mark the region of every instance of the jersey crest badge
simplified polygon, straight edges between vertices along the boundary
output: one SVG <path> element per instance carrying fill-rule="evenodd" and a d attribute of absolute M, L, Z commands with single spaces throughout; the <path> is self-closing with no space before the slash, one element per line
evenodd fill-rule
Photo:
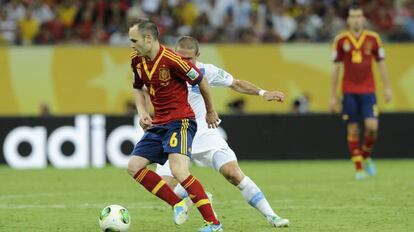
<path fill-rule="evenodd" d="M 167 82 L 171 79 L 170 72 L 168 68 L 160 68 L 159 71 L 159 80 L 163 82 Z"/>
<path fill-rule="evenodd" d="M 160 68 L 159 71 L 159 75 L 160 85 L 162 86 L 166 86 L 168 85 L 171 78 L 169 69 L 167 68 Z"/>

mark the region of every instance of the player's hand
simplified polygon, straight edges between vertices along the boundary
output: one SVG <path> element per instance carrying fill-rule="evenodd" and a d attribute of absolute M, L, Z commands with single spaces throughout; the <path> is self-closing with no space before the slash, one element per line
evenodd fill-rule
<path fill-rule="evenodd" d="M 219 118 L 217 112 L 213 110 L 214 111 L 207 112 L 206 117 L 206 121 L 208 125 L 208 128 L 212 129 L 217 128 L 218 128 L 218 126 L 221 120 Z"/>
<path fill-rule="evenodd" d="M 338 105 L 338 101 L 337 97 L 331 97 L 329 104 L 330 110 L 333 113 L 337 113 L 339 112 Z"/>
<path fill-rule="evenodd" d="M 277 91 L 266 91 L 263 96 L 264 99 L 268 101 L 271 101 L 284 102 L 285 96 L 283 92 Z"/>
<path fill-rule="evenodd" d="M 139 123 L 141 127 L 142 127 L 144 131 L 151 127 L 152 125 L 152 118 L 147 114 L 148 115 L 143 115 L 140 117 L 140 121 Z"/>
<path fill-rule="evenodd" d="M 390 87 L 386 87 L 384 90 L 384 99 L 386 103 L 389 103 L 392 99 L 392 95 L 393 95 L 392 91 Z"/>

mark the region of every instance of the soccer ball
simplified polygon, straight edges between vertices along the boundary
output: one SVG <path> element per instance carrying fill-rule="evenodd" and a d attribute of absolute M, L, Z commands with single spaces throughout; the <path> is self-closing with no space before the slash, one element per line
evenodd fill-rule
<path fill-rule="evenodd" d="M 129 213 L 127 209 L 119 205 L 109 205 L 104 208 L 101 212 L 99 218 L 99 224 L 102 231 L 107 232 L 126 232 L 128 229 L 130 225 L 130 217 Z"/>

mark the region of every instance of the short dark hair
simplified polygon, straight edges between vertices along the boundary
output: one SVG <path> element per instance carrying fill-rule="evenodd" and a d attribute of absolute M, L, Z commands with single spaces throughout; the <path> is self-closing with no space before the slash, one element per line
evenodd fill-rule
<path fill-rule="evenodd" d="M 159 38 L 159 31 L 157 25 L 152 20 L 146 19 L 137 19 L 133 20 L 128 23 L 130 29 L 131 28 L 135 26 L 138 26 L 138 31 L 144 36 L 149 34 L 150 35 L 156 40 L 160 39 Z"/>
<path fill-rule="evenodd" d="M 180 47 L 182 48 L 195 50 L 197 56 L 199 53 L 199 45 L 198 40 L 190 36 L 182 36 L 177 40 L 176 44 L 176 48 Z"/>
<path fill-rule="evenodd" d="M 351 15 L 350 14 L 350 11 L 353 10 L 359 10 L 363 11 L 363 9 L 360 5 L 356 4 L 352 4 L 348 9 L 347 16 Z"/>

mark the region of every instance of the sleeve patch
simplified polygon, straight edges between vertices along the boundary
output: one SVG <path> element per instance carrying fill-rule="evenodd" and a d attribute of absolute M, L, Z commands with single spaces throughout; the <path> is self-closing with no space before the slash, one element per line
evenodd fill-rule
<path fill-rule="evenodd" d="M 385 52 L 384 48 L 380 48 L 379 51 L 379 58 L 383 59 L 384 57 L 385 59 Z"/>
<path fill-rule="evenodd" d="M 186 74 L 191 80 L 194 80 L 198 78 L 199 77 L 199 73 L 193 68 L 189 69 L 191 70 Z"/>

